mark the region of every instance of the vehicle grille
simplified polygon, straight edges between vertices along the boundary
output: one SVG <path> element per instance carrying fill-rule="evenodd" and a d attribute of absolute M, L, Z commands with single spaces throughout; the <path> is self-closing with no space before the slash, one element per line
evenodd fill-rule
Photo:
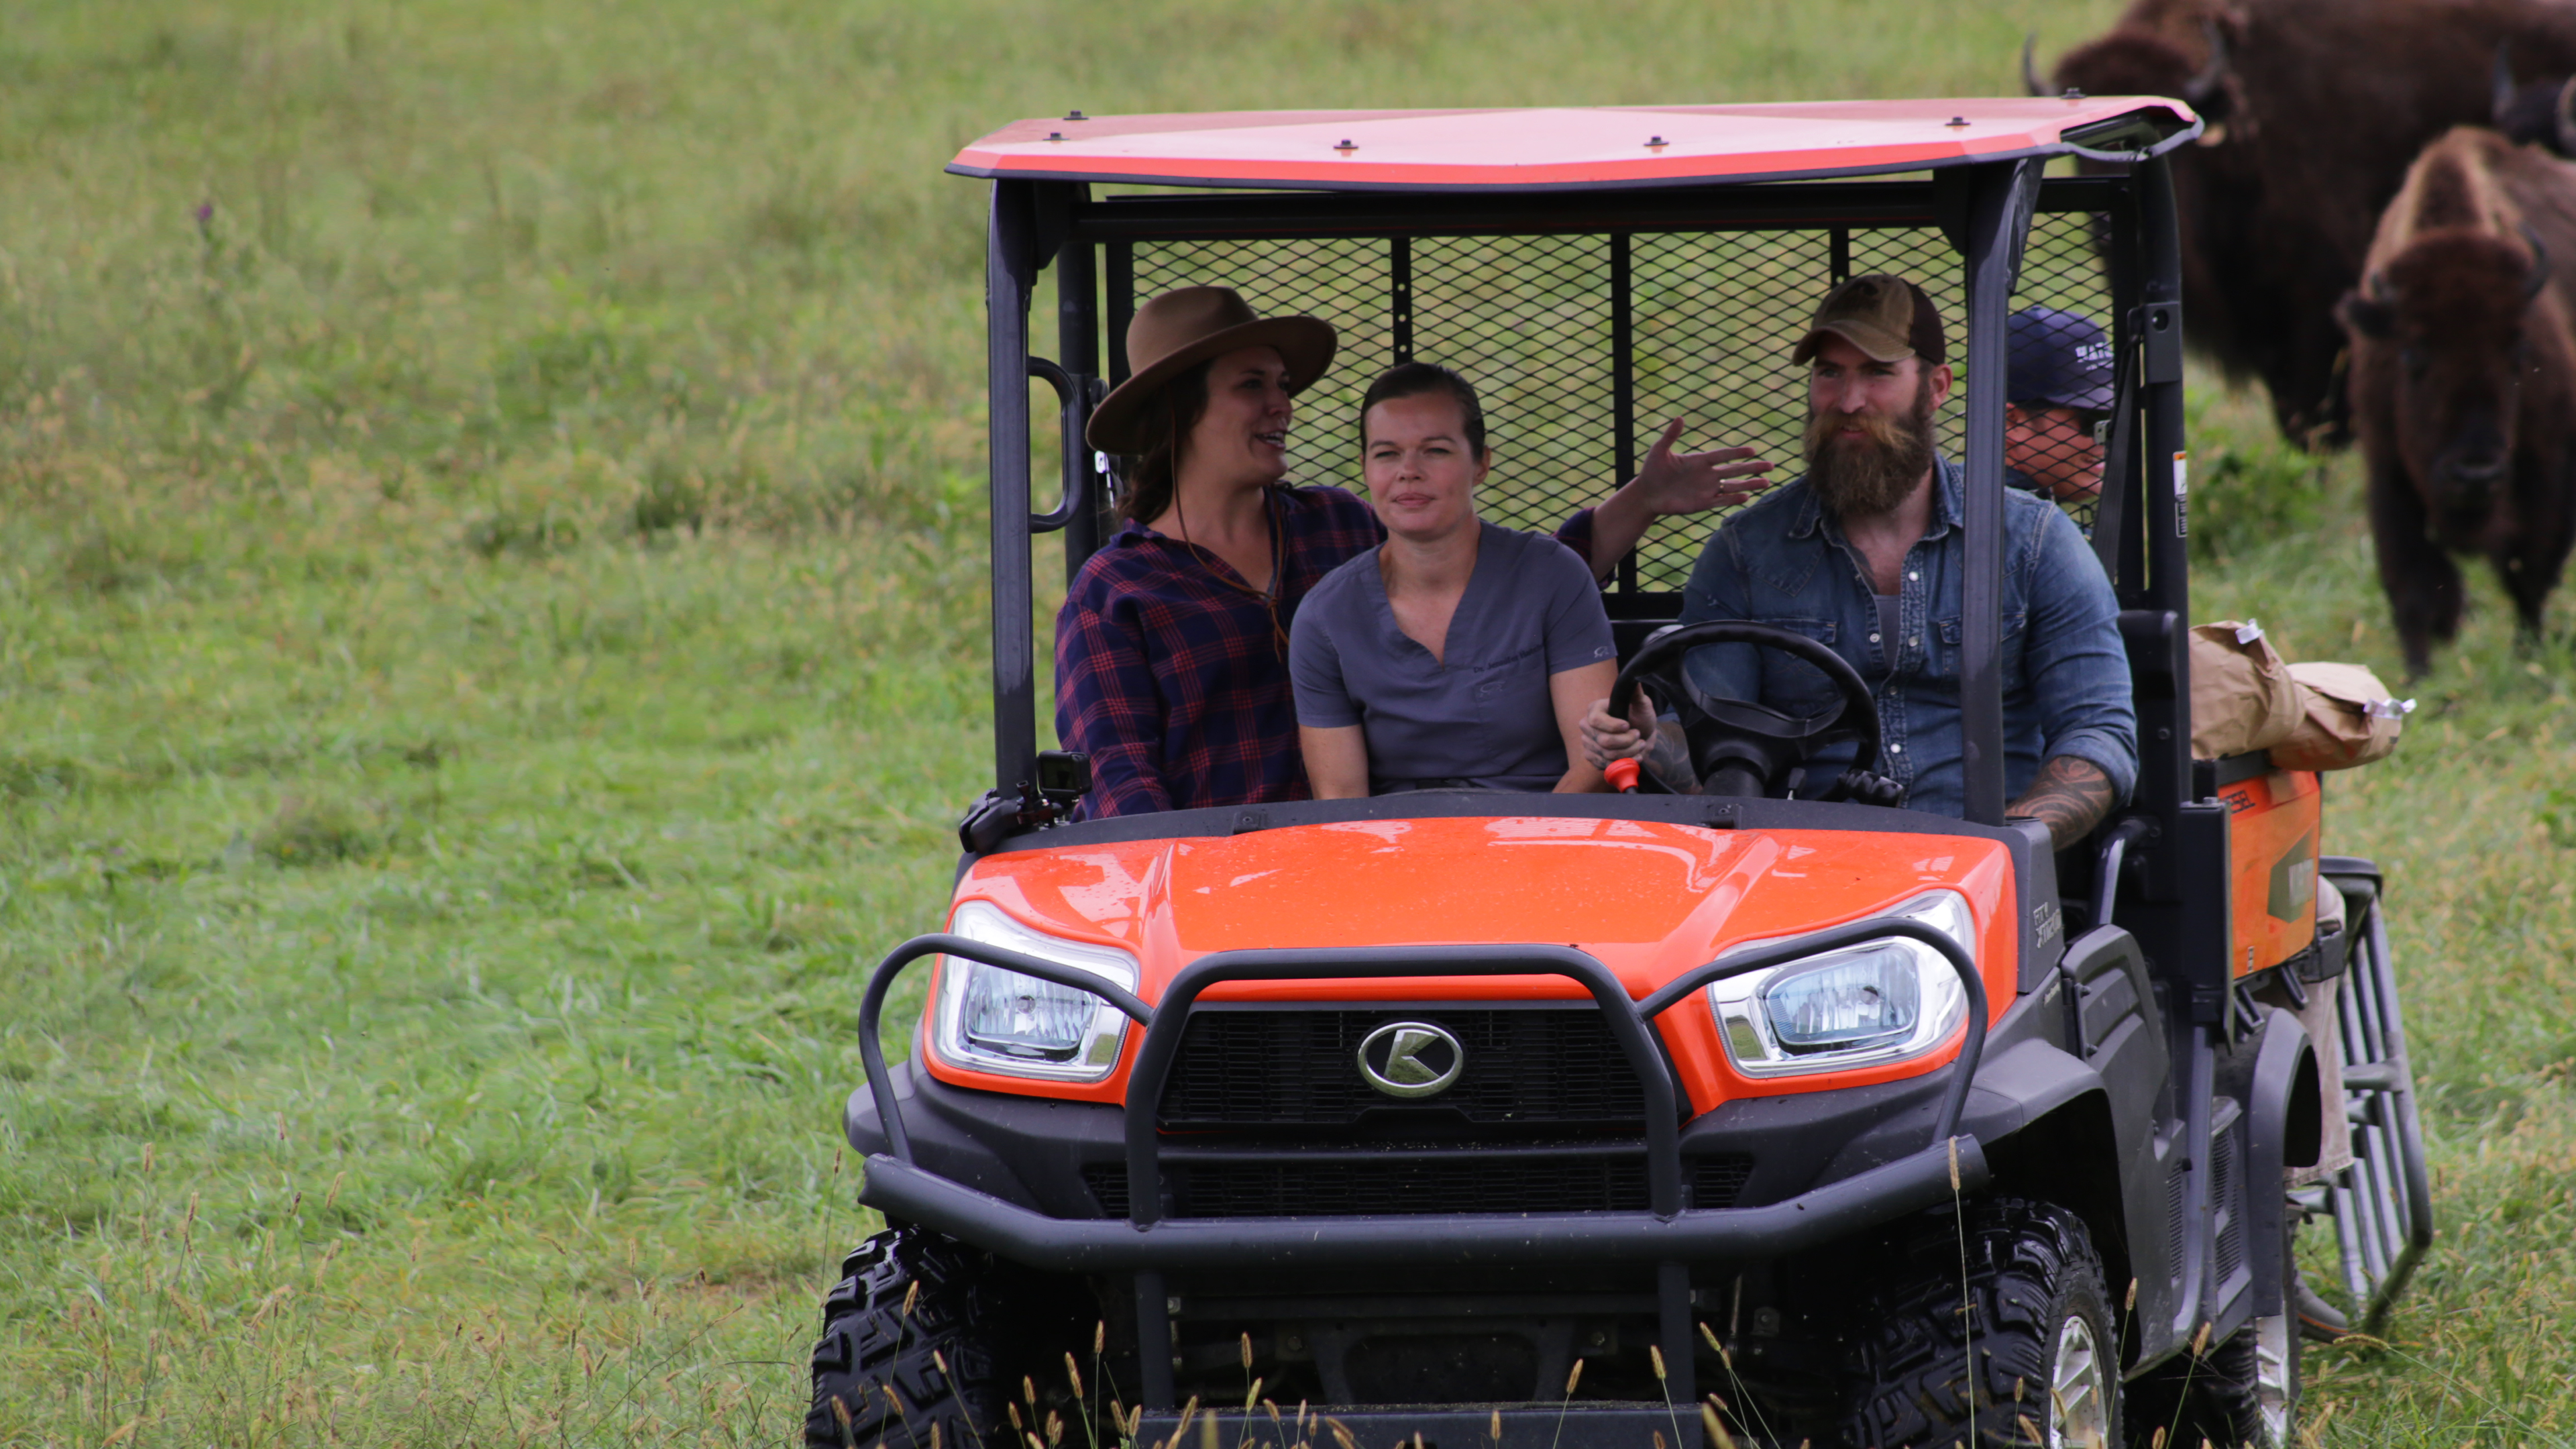
<path fill-rule="evenodd" d="M 1635 1073 L 1597 1010 L 1592 1008 L 1235 1010 L 1201 1008 L 1191 1016 L 1160 1110 L 1164 1129 L 1348 1127 L 1372 1113 L 1439 1114 L 1482 1126 L 1590 1124 L 1642 1132 L 1644 1095 Z M 1435 1099 L 1401 1104 L 1371 1089 L 1355 1063 L 1362 1039 L 1378 1025 L 1397 1020 L 1432 1021 L 1458 1036 L 1467 1062 L 1459 1082 Z"/>
<path fill-rule="evenodd" d="M 2238 1139 L 2232 1131 L 2215 1132 L 2212 1153 L 2212 1201 L 2222 1205 L 2216 1244 L 2216 1268 L 2221 1282 L 2232 1276 L 2244 1263 L 2245 1218 L 2249 1209 L 2235 1197 L 2234 1180 L 2237 1175 Z"/>
<path fill-rule="evenodd" d="M 1643 1210 L 1648 1204 L 1643 1156 L 1550 1156 L 1531 1154 L 1408 1156 L 1390 1151 L 1385 1161 L 1168 1163 L 1164 1170 L 1174 1189 L 1177 1217 L 1199 1217 Z M 1751 1158 L 1733 1154 L 1684 1162 L 1696 1207 L 1730 1207 L 1751 1173 Z M 1105 1217 L 1126 1217 L 1129 1203 L 1124 1163 L 1091 1163 L 1083 1168 L 1085 1181 Z"/>
<path fill-rule="evenodd" d="M 1702 1209 L 1732 1207 L 1751 1176 L 1755 1159 L 1745 1154 L 1726 1154 L 1695 1160 L 1685 1159 L 1684 1168 L 1693 1185 L 1692 1206 Z"/>

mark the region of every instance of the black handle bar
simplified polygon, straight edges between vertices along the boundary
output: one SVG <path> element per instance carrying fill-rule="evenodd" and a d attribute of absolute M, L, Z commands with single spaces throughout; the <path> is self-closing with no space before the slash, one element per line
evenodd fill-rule
<path fill-rule="evenodd" d="M 1058 396 L 1060 425 L 1062 432 L 1064 491 L 1058 506 L 1046 514 L 1031 514 L 1028 526 L 1034 534 L 1063 530 L 1078 514 L 1090 494 L 1086 483 L 1093 471 L 1084 457 L 1083 429 L 1087 419 L 1087 401 L 1072 376 L 1063 367 L 1049 359 L 1033 356 L 1026 359 L 1030 375 L 1047 381 Z"/>

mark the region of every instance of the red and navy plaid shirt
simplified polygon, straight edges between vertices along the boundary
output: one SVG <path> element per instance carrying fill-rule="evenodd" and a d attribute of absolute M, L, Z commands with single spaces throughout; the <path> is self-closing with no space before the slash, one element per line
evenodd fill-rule
<path fill-rule="evenodd" d="M 1382 541 L 1386 533 L 1368 504 L 1341 488 L 1277 486 L 1265 489 L 1279 552 L 1275 611 L 1217 557 L 1132 520 L 1080 570 L 1058 615 L 1056 646 L 1057 731 L 1065 748 L 1089 755 L 1094 786 L 1083 807 L 1087 817 L 1308 798 L 1284 640 L 1298 602 L 1331 570 Z M 1589 559 L 1592 516 L 1587 508 L 1565 521 L 1555 536 Z"/>

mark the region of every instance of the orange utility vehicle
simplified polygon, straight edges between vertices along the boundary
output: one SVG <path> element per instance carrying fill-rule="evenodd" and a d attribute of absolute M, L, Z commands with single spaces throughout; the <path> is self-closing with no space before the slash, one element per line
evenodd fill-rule
<path fill-rule="evenodd" d="M 996 789 L 969 813 L 947 930 L 898 947 L 867 986 L 847 1130 L 886 1228 L 849 1257 L 816 1351 L 809 1444 L 1529 1445 L 1840 1444 L 2290 1442 L 2297 1393 L 2293 1229 L 2331 1217 L 2352 1308 L 2375 1322 L 2431 1233 L 2374 867 L 2324 853 L 2318 777 L 2190 755 L 2181 300 L 2167 153 L 2201 129 L 2178 101 L 2065 98 L 1538 110 L 1069 117 L 1016 123 L 964 149 L 950 169 L 991 181 L 988 283 Z M 1486 389 L 1499 454 L 1483 516 L 1542 527 L 1633 467 L 1666 416 L 1794 458 L 1803 403 L 1788 351 L 1834 280 L 1887 270 L 1920 279 L 1965 340 L 1964 403 L 1946 412 L 1945 450 L 1966 460 L 1966 607 L 1948 629 L 1964 663 L 1966 819 L 1817 797 L 1776 738 L 1711 794 L 1546 795 L 1454 790 L 1071 821 L 1084 762 L 1037 745 L 1031 535 L 1061 530 L 1070 571 L 1098 546 L 1114 480 L 1080 439 L 1138 301 L 1179 284 L 1225 282 L 1263 311 L 1320 313 L 1342 329 L 1341 369 L 1301 397 L 1300 478 L 1356 485 L 1344 425 L 1375 368 L 1413 357 L 1457 365 Z M 2134 799 L 2074 850 L 2003 814 L 2004 341 L 2009 310 L 2036 303 L 2100 318 L 2117 354 L 2104 489 L 2070 502 L 2119 594 L 2143 760 Z M 1630 688 L 1676 696 L 1679 652 L 1714 634 L 1832 657 L 1786 630 L 1702 624 L 1653 642 L 1714 519 L 1667 520 L 1620 569 L 1608 592 Z M 1031 514 L 1031 378 L 1060 402 L 1063 501 Z M 908 1062 L 887 1066 L 879 1037 L 890 988 L 912 962 L 934 963 Z M 1030 308 L 1051 270 L 1057 357 L 1031 357 Z M 2315 1177 L 2330 1113 L 2352 1122 L 2353 1161 Z M 2335 982 L 2336 1039 L 2312 1040 L 2295 1013 Z M 1843 718 L 1877 752 L 1866 687 Z M 2318 927 L 2320 881 L 2348 906 Z"/>

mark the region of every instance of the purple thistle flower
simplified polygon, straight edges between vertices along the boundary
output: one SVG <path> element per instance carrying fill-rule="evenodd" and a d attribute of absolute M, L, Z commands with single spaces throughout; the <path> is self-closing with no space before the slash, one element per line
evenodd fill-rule
<path fill-rule="evenodd" d="M 215 208 L 211 200 L 201 202 L 194 212 L 194 218 L 201 232 L 209 230 Z"/>

